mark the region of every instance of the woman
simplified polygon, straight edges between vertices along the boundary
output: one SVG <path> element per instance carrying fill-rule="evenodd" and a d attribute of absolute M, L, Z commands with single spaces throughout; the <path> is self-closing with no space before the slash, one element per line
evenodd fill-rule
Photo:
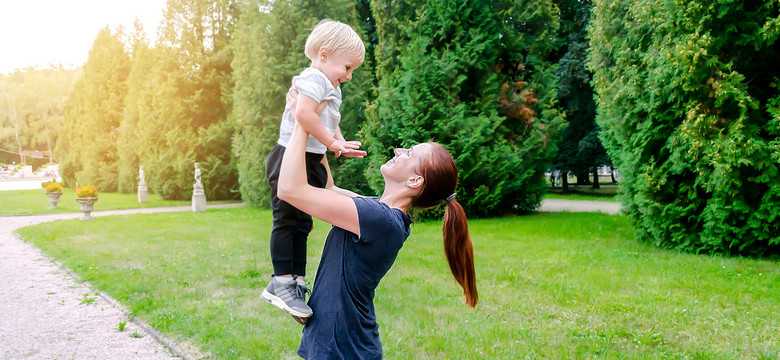
<path fill-rule="evenodd" d="M 455 198 L 455 190 L 457 183 L 457 168 L 451 155 L 440 145 L 432 142 L 419 144 L 407 149 L 396 149 L 394 157 L 380 168 L 386 184 L 381 198 L 351 197 L 335 186 L 329 173 L 326 189 L 310 186 L 307 182 L 304 153 L 308 134 L 297 124 L 283 159 L 279 178 L 278 197 L 310 215 L 334 225 L 327 237 L 309 304 L 313 312 L 304 328 L 298 355 L 307 359 L 382 359 L 382 350 L 373 305 L 374 291 L 379 282 L 393 264 L 399 251 L 409 234 L 411 221 L 407 211 L 412 207 L 429 208 L 446 201 L 443 232 L 445 253 L 453 275 L 463 289 L 467 306 L 474 307 L 478 301 L 472 247 L 464 211 Z"/>

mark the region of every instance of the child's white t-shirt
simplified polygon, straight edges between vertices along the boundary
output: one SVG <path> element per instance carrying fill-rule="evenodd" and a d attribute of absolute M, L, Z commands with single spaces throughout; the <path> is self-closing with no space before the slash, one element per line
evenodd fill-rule
<path fill-rule="evenodd" d="M 299 95 L 304 95 L 313 99 L 318 103 L 328 99 L 327 105 L 320 115 L 320 119 L 326 131 L 331 135 L 335 135 L 341 116 L 339 112 L 339 108 L 342 101 L 342 96 L 340 88 L 333 86 L 324 73 L 317 69 L 310 67 L 297 76 L 293 77 L 292 86 L 296 88 Z M 286 106 L 282 119 L 278 144 L 287 147 L 294 127 L 294 121 L 291 109 Z M 312 136 L 309 135 L 306 148 L 307 152 L 322 154 L 327 153 L 327 146 L 322 144 Z"/>

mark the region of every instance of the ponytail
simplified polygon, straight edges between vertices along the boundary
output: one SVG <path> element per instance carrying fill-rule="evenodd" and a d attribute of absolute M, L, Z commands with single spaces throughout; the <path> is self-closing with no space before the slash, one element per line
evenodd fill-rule
<path fill-rule="evenodd" d="M 432 146 L 429 157 L 419 165 L 418 171 L 424 179 L 423 188 L 418 196 L 413 200 L 412 205 L 419 208 L 429 208 L 440 205 L 442 201 L 446 201 L 446 206 L 443 227 L 443 237 L 444 251 L 453 276 L 463 289 L 467 306 L 474 308 L 477 303 L 478 298 L 474 265 L 473 249 L 468 229 L 467 219 L 464 210 L 455 198 L 458 170 L 454 160 L 449 152 L 440 145 L 434 142 L 429 142 Z"/>
<path fill-rule="evenodd" d="M 466 302 L 467 305 L 472 308 L 477 304 L 478 298 L 474 265 L 473 247 L 470 238 L 466 216 L 462 206 L 454 199 L 446 202 L 446 207 L 443 225 L 443 241 L 445 254 L 453 276 L 463 289 Z"/>

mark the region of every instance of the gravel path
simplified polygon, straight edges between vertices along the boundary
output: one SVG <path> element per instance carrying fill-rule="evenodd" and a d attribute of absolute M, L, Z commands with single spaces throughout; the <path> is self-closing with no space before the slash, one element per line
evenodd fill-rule
<path fill-rule="evenodd" d="M 540 208 L 538 211 L 545 212 L 560 212 L 564 211 L 573 212 L 602 212 L 608 214 L 620 214 L 621 204 L 622 203 L 614 201 L 603 201 L 581 200 L 551 199 L 544 199 Z"/>
<path fill-rule="evenodd" d="M 118 359 L 187 359 L 192 358 L 139 319 L 128 319 L 126 309 L 109 297 L 91 288 L 88 283 L 78 281 L 70 271 L 53 261 L 34 246 L 18 238 L 13 232 L 20 227 L 61 219 L 80 218 L 80 213 L 57 215 L 27 216 L 12 216 L 0 217 L 0 309 L 0 359 L 99 359 L 103 360 Z M 100 216 L 141 213 L 181 211 L 192 211 L 190 206 L 154 208 L 93 212 L 92 216 Z M 242 204 L 209 205 L 208 208 L 242 206 Z M 120 322 L 127 322 L 124 331 L 116 330 Z"/>

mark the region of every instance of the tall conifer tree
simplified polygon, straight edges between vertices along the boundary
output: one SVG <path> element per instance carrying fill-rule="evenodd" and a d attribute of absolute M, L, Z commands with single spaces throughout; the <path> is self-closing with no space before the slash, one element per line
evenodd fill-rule
<path fill-rule="evenodd" d="M 589 173 L 594 172 L 594 186 L 598 186 L 597 167 L 609 163 L 606 153 L 598 136 L 600 129 L 595 122 L 596 108 L 591 78 L 592 74 L 587 66 L 587 57 L 589 49 L 587 34 L 592 6 L 591 1 L 569 0 L 558 0 L 561 11 L 561 31 L 558 40 L 562 42 L 561 50 L 565 50 L 560 58 L 557 73 L 559 80 L 559 99 L 561 108 L 566 112 L 568 126 L 563 130 L 558 143 L 558 156 L 552 167 L 563 172 L 562 183 L 564 190 L 568 190 L 568 182 L 566 174 L 570 172 L 577 177 L 578 184 L 587 184 Z"/>
<path fill-rule="evenodd" d="M 392 148 L 434 139 L 453 152 L 460 171 L 459 199 L 473 216 L 532 211 L 540 202 L 544 186 L 543 173 L 553 156 L 553 139 L 563 121 L 560 113 L 555 109 L 555 65 L 548 58 L 554 46 L 550 42 L 558 26 L 555 8 L 550 1 L 541 0 L 530 3 L 518 1 L 487 2 L 477 1 L 454 2 L 443 0 L 413 1 L 372 1 L 377 27 L 378 44 L 375 52 L 377 59 L 378 97 L 369 108 L 365 134 L 371 161 L 369 175 L 376 190 L 380 187 L 378 167 L 392 155 Z"/>
<path fill-rule="evenodd" d="M 143 135 L 139 128 L 140 118 L 154 118 L 154 113 L 150 106 L 154 102 L 149 98 L 153 96 L 156 85 L 151 71 L 155 66 L 155 52 L 146 38 L 142 24 L 136 20 L 131 42 L 129 46 L 131 50 L 132 66 L 127 80 L 128 92 L 124 102 L 125 110 L 119 131 L 118 144 L 119 155 L 118 190 L 124 193 L 129 193 L 137 191 L 139 164 L 140 155 L 148 144 L 145 143 Z"/>
<path fill-rule="evenodd" d="M 70 106 L 65 119 L 66 128 L 65 133 L 66 138 L 57 149 L 57 157 L 62 160 L 60 173 L 67 184 L 94 185 L 101 191 L 117 191 L 118 162 L 117 137 L 123 111 L 123 101 L 127 92 L 126 81 L 130 68 L 130 59 L 121 41 L 107 28 L 103 28 L 98 34 L 70 98 Z"/>

